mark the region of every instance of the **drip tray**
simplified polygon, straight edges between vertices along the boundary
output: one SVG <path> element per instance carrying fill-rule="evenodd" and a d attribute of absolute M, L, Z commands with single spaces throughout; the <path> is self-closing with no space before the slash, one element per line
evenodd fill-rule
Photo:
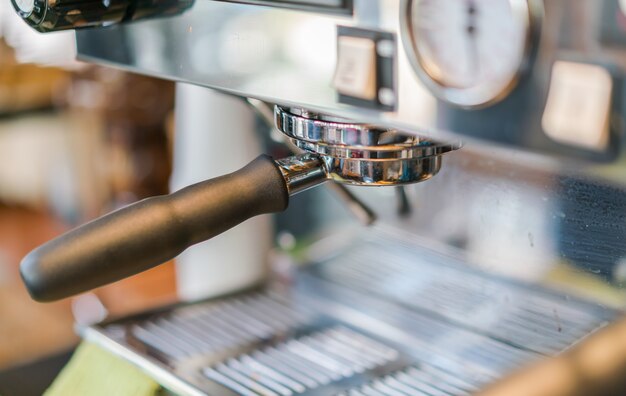
<path fill-rule="evenodd" d="M 83 329 L 83 337 L 134 363 L 174 393 L 185 395 L 238 395 L 259 396 L 320 395 L 468 395 L 520 365 L 560 352 L 610 321 L 617 313 L 589 303 L 471 271 L 461 263 L 410 244 L 399 244 L 397 236 L 375 235 L 329 261 L 314 265 L 299 274 L 294 285 L 288 288 L 283 285 L 198 303 L 180 305 Z"/>

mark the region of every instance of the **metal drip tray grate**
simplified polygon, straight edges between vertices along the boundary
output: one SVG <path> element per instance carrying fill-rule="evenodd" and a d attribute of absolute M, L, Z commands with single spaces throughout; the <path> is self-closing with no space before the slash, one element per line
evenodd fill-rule
<path fill-rule="evenodd" d="M 150 350 L 155 355 L 170 360 L 176 361 L 199 356 L 218 355 L 254 344 L 266 342 L 312 322 L 316 316 L 303 305 L 296 307 L 279 295 L 271 293 L 258 293 L 229 299 L 213 303 L 191 305 L 154 316 L 130 325 L 128 336 L 137 340 Z"/>
<path fill-rule="evenodd" d="M 417 310 L 514 345 L 543 354 L 550 355 L 561 351 L 596 329 L 605 325 L 611 316 L 607 311 L 582 302 L 570 300 L 551 294 L 480 274 L 463 267 L 451 265 L 452 259 L 421 250 L 418 255 L 413 247 L 379 238 L 374 238 L 317 268 L 317 273 L 325 279 L 372 295 L 376 295 L 413 309 Z"/>
<path fill-rule="evenodd" d="M 467 395 L 506 373 L 543 355 L 561 351 L 610 320 L 616 313 L 582 301 L 565 299 L 547 292 L 475 272 L 454 263 L 452 259 L 379 235 L 326 262 L 318 264 L 298 274 L 296 283 L 194 304 L 181 305 L 83 329 L 83 336 L 138 365 L 174 393 L 183 395 L 274 396 L 307 395 L 404 396 L 408 395 L 445 396 Z"/>
<path fill-rule="evenodd" d="M 342 380 L 388 364 L 397 360 L 400 355 L 397 351 L 367 337 L 344 327 L 336 327 L 315 332 L 305 336 L 289 340 L 261 350 L 229 359 L 212 367 L 206 367 L 202 369 L 203 374 L 209 378 L 238 393 L 245 395 L 286 396 L 294 394 L 301 394 L 328 384 Z"/>

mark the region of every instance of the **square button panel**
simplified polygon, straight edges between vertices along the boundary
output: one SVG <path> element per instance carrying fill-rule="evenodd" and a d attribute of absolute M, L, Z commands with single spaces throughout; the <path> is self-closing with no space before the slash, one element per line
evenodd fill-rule
<path fill-rule="evenodd" d="M 365 100 L 372 101 L 376 99 L 377 93 L 377 81 L 376 77 L 377 67 L 376 42 L 368 38 L 363 38 L 347 36 L 342 36 L 338 38 L 338 58 L 336 70 L 333 83 L 338 92 L 341 94 Z"/>
<path fill-rule="evenodd" d="M 609 143 L 610 128 L 609 124 L 611 109 L 613 82 L 610 72 L 605 68 L 599 65 L 562 61 L 556 61 L 553 66 L 550 85 L 545 109 L 542 118 L 542 126 L 547 136 L 558 142 L 591 150 L 602 152 L 606 150 Z"/>
<path fill-rule="evenodd" d="M 356 106 L 390 111 L 395 109 L 397 100 L 396 87 L 396 42 L 395 35 L 391 33 L 350 27 L 340 26 L 338 30 L 337 47 L 337 63 L 332 85 L 337 90 L 339 102 Z"/>

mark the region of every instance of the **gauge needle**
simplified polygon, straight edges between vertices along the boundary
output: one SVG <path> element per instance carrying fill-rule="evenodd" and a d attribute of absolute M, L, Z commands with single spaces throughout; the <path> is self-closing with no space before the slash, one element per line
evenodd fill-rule
<path fill-rule="evenodd" d="M 466 29 L 468 36 L 469 53 L 471 65 L 471 70 L 473 79 L 476 80 L 480 71 L 479 57 L 478 50 L 477 30 L 476 21 L 477 8 L 474 0 L 468 0 L 467 5 L 467 24 Z"/>

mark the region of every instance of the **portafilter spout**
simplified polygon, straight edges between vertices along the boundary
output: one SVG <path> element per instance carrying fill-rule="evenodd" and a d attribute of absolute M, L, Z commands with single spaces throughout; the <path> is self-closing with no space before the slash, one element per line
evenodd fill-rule
<path fill-rule="evenodd" d="M 170 260 L 192 245 L 209 239 L 256 215 L 283 211 L 287 208 L 290 196 L 329 180 L 356 185 L 400 185 L 427 180 L 440 170 L 442 154 L 460 147 L 459 144 L 441 144 L 396 132 L 324 117 L 297 110 L 288 110 L 277 107 L 275 113 L 278 128 L 303 150 L 304 154 L 275 161 L 268 156 L 262 155 L 243 168 L 233 173 L 198 183 L 168 195 L 148 198 L 113 212 L 72 230 L 48 242 L 29 253 L 23 260 L 20 268 L 22 277 L 31 296 L 38 301 L 51 301 L 71 296 L 133 275 Z"/>

